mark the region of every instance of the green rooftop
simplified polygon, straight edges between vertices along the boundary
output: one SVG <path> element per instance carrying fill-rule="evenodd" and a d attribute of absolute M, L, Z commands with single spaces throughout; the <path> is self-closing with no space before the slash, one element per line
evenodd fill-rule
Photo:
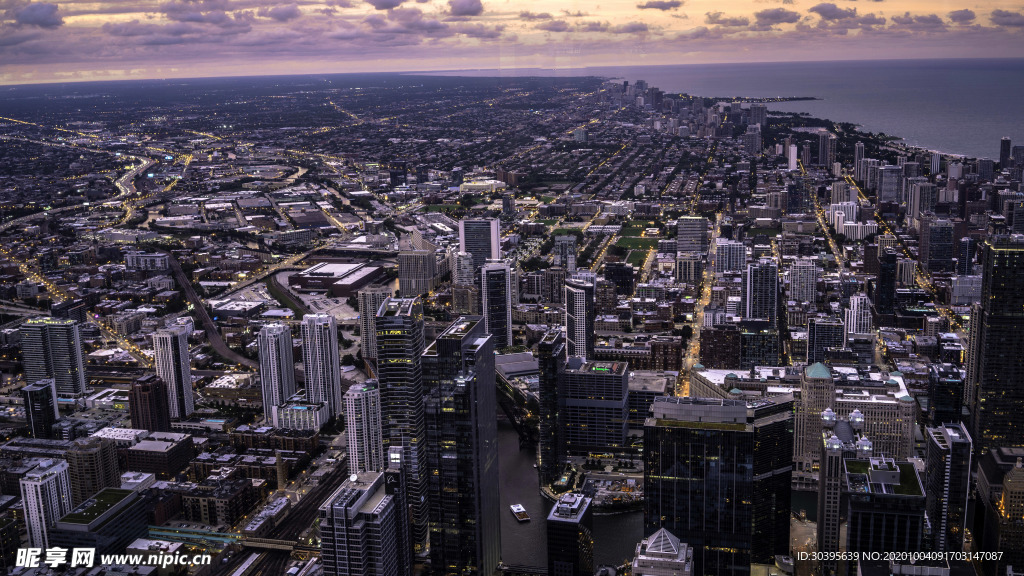
<path fill-rule="evenodd" d="M 808 378 L 819 379 L 828 379 L 832 377 L 831 372 L 827 366 L 819 362 L 807 367 L 805 374 Z"/>
<path fill-rule="evenodd" d="M 126 499 L 132 497 L 135 493 L 129 490 L 114 488 L 105 488 L 92 497 L 86 500 L 72 511 L 59 520 L 60 522 L 72 524 L 88 525 L 95 521 L 110 510 Z"/>
<path fill-rule="evenodd" d="M 662 427 L 690 428 L 695 429 L 730 431 L 743 431 L 747 429 L 747 425 L 742 423 L 699 422 L 658 418 L 655 425 Z"/>
<path fill-rule="evenodd" d="M 891 489 L 891 494 L 910 496 L 919 496 L 923 495 L 922 488 L 917 474 L 913 464 L 909 462 L 894 462 L 899 471 L 899 484 L 884 484 Z M 871 464 L 871 460 L 853 459 L 846 459 L 845 463 L 848 474 L 864 475 L 865 479 L 870 478 Z M 870 490 L 871 493 L 882 493 L 875 490 Z"/>

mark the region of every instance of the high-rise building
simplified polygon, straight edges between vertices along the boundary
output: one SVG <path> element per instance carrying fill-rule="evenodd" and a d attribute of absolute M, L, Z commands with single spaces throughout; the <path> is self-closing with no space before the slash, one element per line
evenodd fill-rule
<path fill-rule="evenodd" d="M 685 252 L 697 252 L 703 254 L 707 253 L 709 246 L 709 222 L 707 218 L 696 216 L 682 216 L 677 221 L 677 250 Z"/>
<path fill-rule="evenodd" d="M 895 551 L 920 552 L 925 551 L 925 494 L 916 468 L 912 462 L 880 457 L 873 457 L 869 459 L 851 458 L 844 460 L 845 474 L 845 490 L 848 500 L 847 552 L 858 553 Z M 879 452 L 877 444 L 874 451 Z"/>
<path fill-rule="evenodd" d="M 502 195 L 502 216 L 506 218 L 514 218 L 516 214 L 516 203 L 514 195 L 510 192 Z"/>
<path fill-rule="evenodd" d="M 69 476 L 73 506 L 76 506 L 104 488 L 119 486 L 121 481 L 117 449 L 114 440 L 93 436 L 73 440 L 71 449 L 64 454 L 69 466 Z"/>
<path fill-rule="evenodd" d="M 831 168 L 836 159 L 836 150 L 837 138 L 832 134 L 828 132 L 823 132 L 818 134 L 818 165 Z"/>
<path fill-rule="evenodd" d="M 971 483 L 972 443 L 966 428 L 960 423 L 947 423 L 939 426 L 926 428 L 925 490 L 927 515 L 931 524 L 934 540 L 932 550 L 943 552 L 958 552 L 963 550 L 965 532 L 967 528 L 967 509 Z"/>
<path fill-rule="evenodd" d="M 474 286 L 476 283 L 476 278 L 472 255 L 465 252 L 458 252 L 453 254 L 451 267 L 452 271 L 452 283 L 461 286 Z"/>
<path fill-rule="evenodd" d="M 962 413 L 964 402 L 964 380 L 960 369 L 952 364 L 931 364 L 929 368 L 928 406 L 927 419 L 931 426 L 940 426 L 946 423 L 958 423 L 963 420 Z"/>
<path fill-rule="evenodd" d="M 716 245 L 714 265 L 714 272 L 719 273 L 742 272 L 746 267 L 746 246 L 741 242 L 726 239 L 719 237 L 716 241 Z"/>
<path fill-rule="evenodd" d="M 147 501 L 136 491 L 114 487 L 107 487 L 93 494 L 70 512 L 58 520 L 48 532 L 48 539 L 51 546 L 71 550 L 81 548 L 94 549 L 97 556 L 102 557 L 109 554 L 122 554 L 136 539 L 148 536 Z"/>
<path fill-rule="evenodd" d="M 744 277 L 745 299 L 745 311 L 744 318 L 750 320 L 754 319 L 765 320 L 773 324 L 777 321 L 778 297 L 778 267 L 776 262 L 773 258 L 761 257 L 758 262 L 749 264 Z"/>
<path fill-rule="evenodd" d="M 459 222 L 459 250 L 470 254 L 473 259 L 474 271 L 478 270 L 489 260 L 497 260 L 501 258 L 500 249 L 500 222 L 496 219 L 464 219 Z"/>
<path fill-rule="evenodd" d="M 257 337 L 264 414 L 266 422 L 278 428 L 277 407 L 285 404 L 296 392 L 294 372 L 295 368 L 291 330 L 288 325 L 281 323 L 275 323 L 262 326 Z"/>
<path fill-rule="evenodd" d="M 377 352 L 376 337 L 376 318 L 377 312 L 385 300 L 392 295 L 389 287 L 369 287 L 358 291 L 359 322 L 360 330 L 361 352 L 364 361 L 369 362 L 375 361 Z"/>
<path fill-rule="evenodd" d="M 414 297 L 426 294 L 433 290 L 436 273 L 436 258 L 433 252 L 428 250 L 411 250 L 398 253 L 399 291 L 405 297 Z"/>
<path fill-rule="evenodd" d="M 855 144 L 854 161 L 854 177 L 856 181 L 864 181 L 864 171 L 862 167 L 862 162 L 865 156 L 865 147 L 862 141 Z"/>
<path fill-rule="evenodd" d="M 129 390 L 129 405 L 132 428 L 146 430 L 152 432 L 171 432 L 171 428 L 167 385 L 156 374 L 146 374 L 135 380 Z"/>
<path fill-rule="evenodd" d="M 21 389 L 24 404 L 28 428 L 33 438 L 48 439 L 53 437 L 52 428 L 59 418 L 58 406 L 54 379 L 44 379 L 25 386 Z"/>
<path fill-rule="evenodd" d="M 188 338 L 190 331 L 185 325 L 173 325 L 154 332 L 155 367 L 157 375 L 167 385 L 169 412 L 172 419 L 186 419 L 194 412 L 194 396 L 189 355 Z"/>
<path fill-rule="evenodd" d="M 632 265 L 624 262 L 609 262 L 604 264 L 604 278 L 615 285 L 617 295 L 632 296 L 635 288 L 635 270 Z"/>
<path fill-rule="evenodd" d="M 1002 576 L 1008 573 L 1006 567 L 1024 565 L 1024 531 L 1020 522 L 1024 515 L 1024 448 L 997 448 L 983 455 L 978 467 L 978 508 L 975 512 L 977 522 L 972 533 L 975 542 L 973 551 L 999 551 L 1004 553 L 981 563 L 984 576 Z"/>
<path fill-rule="evenodd" d="M 386 467 L 383 439 L 383 425 L 382 421 L 380 391 L 376 380 L 368 380 L 362 383 L 351 386 L 343 396 L 345 423 L 348 446 L 347 450 L 350 474 L 381 471 Z"/>
<path fill-rule="evenodd" d="M 1008 137 L 1003 137 L 1000 142 L 1000 152 L 999 161 L 1001 169 L 1006 169 L 1012 166 L 1011 163 L 1012 140 Z"/>
<path fill-rule="evenodd" d="M 625 446 L 628 430 L 628 389 L 629 371 L 627 362 L 585 362 L 583 358 L 569 356 L 561 375 L 558 393 L 560 408 L 559 419 L 567 453 L 583 455 L 593 452 L 610 452 L 622 450 Z"/>
<path fill-rule="evenodd" d="M 330 314 L 305 314 L 301 324 L 302 351 L 306 396 L 309 403 L 323 403 L 327 406 L 329 417 L 334 418 L 341 413 L 342 403 L 340 355 L 336 319 Z"/>
<path fill-rule="evenodd" d="M 889 248 L 883 249 L 880 245 L 878 249 L 879 272 L 876 277 L 873 293 L 873 300 L 875 308 L 880 315 L 892 315 L 895 311 L 895 300 L 897 277 L 897 271 L 899 256 L 896 250 Z"/>
<path fill-rule="evenodd" d="M 812 306 L 816 303 L 817 283 L 819 271 L 817 265 L 813 260 L 802 258 L 793 263 L 790 269 L 790 288 L 789 299 L 798 303 L 809 302 Z"/>
<path fill-rule="evenodd" d="M 365 472 L 351 476 L 319 507 L 321 547 L 321 559 L 325 576 L 402 576 L 411 573 L 410 558 L 400 547 L 402 540 L 402 518 L 406 513 L 403 504 L 390 486 L 385 484 L 385 472 Z"/>
<path fill-rule="evenodd" d="M 500 516 L 498 494 L 497 429 L 494 414 L 497 409 L 495 378 L 493 336 L 486 334 L 480 317 L 466 316 L 456 320 L 423 353 L 424 380 L 428 391 L 425 402 L 427 440 L 428 490 L 431 564 L 437 574 L 463 575 L 469 573 L 490 574 L 500 562 Z"/>
<path fill-rule="evenodd" d="M 843 514 L 842 505 L 845 486 L 845 460 L 853 458 L 870 458 L 873 454 L 873 446 L 869 439 L 862 434 L 864 417 L 858 410 L 852 413 L 848 419 L 839 419 L 831 409 L 826 409 L 821 415 L 821 422 L 824 429 L 821 435 L 820 468 L 818 472 L 817 551 L 825 554 L 820 563 L 823 574 L 831 575 L 836 573 L 838 566 L 836 559 L 827 556 L 830 553 L 838 555 L 840 551 L 840 527 Z"/>
<path fill-rule="evenodd" d="M 954 242 L 954 233 L 952 224 L 949 220 L 941 219 L 922 222 L 921 238 L 919 252 L 919 261 L 924 268 L 931 272 L 953 272 Z"/>
<path fill-rule="evenodd" d="M 878 202 L 898 202 L 902 192 L 903 174 L 903 170 L 901 166 L 888 165 L 882 166 L 878 169 L 878 187 L 877 196 Z"/>
<path fill-rule="evenodd" d="M 564 407 L 564 399 L 559 396 L 559 380 L 565 364 L 565 339 L 561 330 L 551 329 L 542 336 L 538 344 L 539 384 L 539 434 L 540 448 L 539 455 L 540 461 L 539 466 L 541 482 L 546 485 L 556 482 L 561 475 L 566 457 L 563 426 L 560 421 Z"/>
<path fill-rule="evenodd" d="M 593 551 L 593 526 L 592 499 L 581 494 L 568 493 L 560 496 L 559 500 L 553 505 L 546 522 L 548 549 L 548 575 L 553 576 L 590 576 L 594 575 Z"/>
<path fill-rule="evenodd" d="M 867 296 L 863 294 L 857 294 L 850 297 L 849 307 L 844 314 L 844 322 L 847 340 L 851 334 L 867 334 L 871 332 L 871 317 L 870 302 Z"/>
<path fill-rule="evenodd" d="M 750 124 L 757 124 L 763 126 L 767 124 L 767 106 L 763 104 L 751 104 L 749 109 L 750 115 Z"/>
<path fill-rule="evenodd" d="M 842 321 L 837 318 L 825 317 L 809 318 L 807 326 L 808 330 L 806 349 L 807 363 L 812 364 L 818 362 L 823 362 L 827 359 L 829 348 L 842 348 L 845 342 L 845 328 Z"/>
<path fill-rule="evenodd" d="M 563 267 L 571 274 L 576 272 L 577 266 L 577 244 L 576 237 L 572 235 L 561 235 L 555 237 L 553 260 L 554 265 Z"/>
<path fill-rule="evenodd" d="M 58 520 L 71 511 L 73 506 L 67 461 L 54 459 L 40 462 L 20 479 L 20 486 L 24 517 L 30 546 L 45 549 L 49 547 L 48 532 Z"/>
<path fill-rule="evenodd" d="M 637 546 L 631 572 L 633 576 L 692 576 L 693 570 L 693 549 L 686 543 L 681 541 L 667 530 L 662 528 L 642 540 Z"/>
<path fill-rule="evenodd" d="M 512 273 L 508 264 L 503 262 L 490 262 L 481 267 L 481 289 L 483 313 L 487 333 L 493 335 L 495 350 L 500 350 L 513 344 L 512 327 Z"/>
<path fill-rule="evenodd" d="M 420 550 L 426 546 L 428 537 L 427 479 L 425 414 L 423 400 L 425 393 L 422 370 L 422 355 L 424 348 L 423 310 L 420 301 L 414 298 L 388 298 L 380 308 L 377 317 L 378 377 L 381 393 L 382 421 L 384 425 L 384 440 L 386 448 L 402 447 L 406 472 L 405 476 L 408 488 L 408 504 L 411 509 L 411 532 L 414 549 Z"/>
<path fill-rule="evenodd" d="M 79 329 L 79 325 L 74 319 L 36 318 L 25 322 L 20 328 L 25 381 L 31 383 L 53 378 L 58 396 L 79 396 L 85 393 L 86 382 Z"/>
<path fill-rule="evenodd" d="M 583 278 L 573 278 L 566 281 L 564 295 L 566 310 L 565 318 L 567 355 L 574 357 L 593 357 L 595 338 L 595 323 L 596 319 L 595 290 L 594 283 Z"/>
<path fill-rule="evenodd" d="M 693 547 L 694 574 L 749 575 L 751 563 L 773 563 L 775 555 L 789 553 L 790 489 L 793 451 L 793 396 L 785 395 L 750 403 L 735 400 L 682 397 L 659 397 L 653 402 L 644 429 L 644 511 L 645 533 L 665 528 Z"/>
<path fill-rule="evenodd" d="M 1020 290 L 1024 283 L 1024 242 L 994 238 L 986 241 L 981 248 L 982 298 L 972 309 L 968 364 L 968 402 L 971 407 L 971 437 L 978 452 L 982 453 L 995 446 L 1024 446 L 1024 354 L 1021 354 L 1024 319 L 1024 291 Z"/>

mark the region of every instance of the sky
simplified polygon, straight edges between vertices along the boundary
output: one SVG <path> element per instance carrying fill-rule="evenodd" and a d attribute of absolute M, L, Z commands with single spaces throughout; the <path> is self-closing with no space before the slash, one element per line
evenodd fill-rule
<path fill-rule="evenodd" d="M 0 84 L 127 79 L 282 74 L 473 69 L 555 68 L 564 69 L 594 66 L 869 59 L 1024 57 L 1024 0 L 996 0 L 980 3 L 964 0 L 599 0 L 590 2 L 554 0 L 167 0 L 64 1 L 0 0 Z"/>

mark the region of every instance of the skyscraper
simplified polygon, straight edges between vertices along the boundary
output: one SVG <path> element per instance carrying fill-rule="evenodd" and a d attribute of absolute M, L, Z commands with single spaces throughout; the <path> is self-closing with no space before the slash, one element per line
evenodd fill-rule
<path fill-rule="evenodd" d="M 604 264 L 604 278 L 615 285 L 617 295 L 632 296 L 634 292 L 635 284 L 635 269 L 631 264 L 624 262 L 608 262 Z"/>
<path fill-rule="evenodd" d="M 878 202 L 898 202 L 902 193 L 903 173 L 902 167 L 891 165 L 881 166 L 878 170 L 878 187 L 877 196 Z"/>
<path fill-rule="evenodd" d="M 20 328 L 24 370 L 26 382 L 34 383 L 44 379 L 53 379 L 58 396 L 79 396 L 85 393 L 86 384 L 78 322 L 68 319 L 36 318 L 26 321 Z"/>
<path fill-rule="evenodd" d="M 856 181 L 863 181 L 864 177 L 862 165 L 865 155 L 865 147 L 863 143 L 858 141 L 855 145 L 854 160 L 854 177 Z"/>
<path fill-rule="evenodd" d="M 736 400 L 683 397 L 660 397 L 654 401 L 644 427 L 644 532 L 665 528 L 694 548 L 694 574 L 743 575 L 750 573 L 750 563 L 774 562 L 774 555 L 789 553 L 790 488 L 793 451 L 793 396 L 785 395 L 750 403 Z"/>
<path fill-rule="evenodd" d="M 425 415 L 423 399 L 425 392 L 422 371 L 422 354 L 424 349 L 423 314 L 421 302 L 414 298 L 389 298 L 382 305 L 377 314 L 378 377 L 381 393 L 382 418 L 384 425 L 384 441 L 387 448 L 402 447 L 406 470 L 406 478 L 408 489 L 408 504 L 411 509 L 411 526 L 412 542 L 417 551 L 427 544 L 428 532 L 427 480 Z"/>
<path fill-rule="evenodd" d="M 366 288 L 358 291 L 358 298 L 361 351 L 364 361 L 371 363 L 375 361 L 377 353 L 376 336 L 376 315 L 381 305 L 391 294 L 390 288 L 379 286 Z"/>
<path fill-rule="evenodd" d="M 73 507 L 78 505 L 104 488 L 120 486 L 120 472 L 117 449 L 113 440 L 94 436 L 73 439 L 71 449 L 64 454 L 69 467 L 69 480 Z"/>
<path fill-rule="evenodd" d="M 349 474 L 380 471 L 386 467 L 383 437 L 380 391 L 376 380 L 368 380 L 360 384 L 352 385 L 343 396 L 346 434 L 348 445 Z"/>
<path fill-rule="evenodd" d="M 745 319 L 756 319 L 765 320 L 773 324 L 776 322 L 778 305 L 778 267 L 774 259 L 762 257 L 757 263 L 749 264 L 744 278 L 745 296 Z"/>
<path fill-rule="evenodd" d="M 594 574 L 593 553 L 593 515 L 591 507 L 592 499 L 581 494 L 569 493 L 561 495 L 559 499 L 553 506 L 547 517 L 548 571 L 549 576 L 590 576 Z"/>
<path fill-rule="evenodd" d="M 982 298 L 972 309 L 970 339 L 968 355 L 968 401 L 971 407 L 971 437 L 979 454 L 997 446 L 1024 446 L 1024 354 L 1020 354 L 1024 344 L 1024 292 L 1020 288 L 1024 283 L 1024 243 L 1012 239 L 991 238 L 981 246 Z"/>
<path fill-rule="evenodd" d="M 593 358 L 596 314 L 595 299 L 595 288 L 594 283 L 582 278 L 572 278 L 565 281 L 564 295 L 566 311 L 565 317 L 567 356 Z"/>
<path fill-rule="evenodd" d="M 928 405 L 927 420 L 932 426 L 940 426 L 946 423 L 958 423 L 962 421 L 962 412 L 964 401 L 964 381 L 960 369 L 952 364 L 930 364 L 929 369 Z"/>
<path fill-rule="evenodd" d="M 867 296 L 863 294 L 857 294 L 850 297 L 849 308 L 845 311 L 844 318 L 847 342 L 851 334 L 868 334 L 871 330 L 871 320 L 870 302 Z"/>
<path fill-rule="evenodd" d="M 20 479 L 21 497 L 30 546 L 43 549 L 48 548 L 48 531 L 55 523 L 73 509 L 67 461 L 53 459 L 40 462 Z"/>
<path fill-rule="evenodd" d="M 919 260 L 921 265 L 930 272 L 953 272 L 954 243 L 953 238 L 953 225 L 948 219 L 922 221 L 921 239 L 919 253 Z"/>
<path fill-rule="evenodd" d="M 616 452 L 624 449 L 628 431 L 628 391 L 629 371 L 627 362 L 585 362 L 583 358 L 570 356 L 560 376 L 558 393 L 560 408 L 559 418 L 567 452 L 578 455 L 584 455 L 594 452 Z"/>
<path fill-rule="evenodd" d="M 182 325 L 173 325 L 156 331 L 153 337 L 154 345 L 156 373 L 167 386 L 169 411 L 171 418 L 186 419 L 194 412 L 194 400 L 188 342 L 189 329 Z"/>
<path fill-rule="evenodd" d="M 475 279 L 475 272 L 473 256 L 468 253 L 459 251 L 452 256 L 452 280 L 453 284 L 463 286 L 472 286 L 476 284 Z"/>
<path fill-rule="evenodd" d="M 496 219 L 464 219 L 459 222 L 459 237 L 460 241 L 459 250 L 472 255 L 474 270 L 478 270 L 489 260 L 497 260 L 501 258 L 500 251 L 500 222 Z"/>
<path fill-rule="evenodd" d="M 971 483 L 972 443 L 966 428 L 960 423 L 948 423 L 926 429 L 926 451 L 925 480 L 926 508 L 934 537 L 933 550 L 943 552 L 958 552 L 963 550 L 967 518 L 967 509 Z"/>
<path fill-rule="evenodd" d="M 400 550 L 402 517 L 406 513 L 399 499 L 385 484 L 385 475 L 381 472 L 365 472 L 351 476 L 319 507 L 321 546 L 321 558 L 325 576 L 402 576 L 410 573 L 409 558 Z"/>
<path fill-rule="evenodd" d="M 494 345 L 497 351 L 514 344 L 512 334 L 512 274 L 509 265 L 503 262 L 490 262 L 481 267 L 481 288 L 482 302 L 486 331 L 494 337 Z"/>
<path fill-rule="evenodd" d="M 879 272 L 876 277 L 873 294 L 873 302 L 878 314 L 889 315 L 895 313 L 895 299 L 897 276 L 898 252 L 890 248 L 883 249 L 879 245 Z"/>
<path fill-rule="evenodd" d="M 842 321 L 837 318 L 825 317 L 808 318 L 807 350 L 806 348 L 807 363 L 812 364 L 818 362 L 825 362 L 829 348 L 842 348 L 845 341 L 845 329 Z"/>
<path fill-rule="evenodd" d="M 146 430 L 152 432 L 171 432 L 168 392 L 167 387 L 163 380 L 154 374 L 146 374 L 135 380 L 129 390 L 129 405 L 132 428 Z"/>
<path fill-rule="evenodd" d="M 426 250 L 411 250 L 398 253 L 399 291 L 404 297 L 413 297 L 426 294 L 434 288 L 434 281 L 436 274 L 436 258 L 433 252 Z"/>
<path fill-rule="evenodd" d="M 798 303 L 807 302 L 813 306 L 816 301 L 816 296 L 818 273 L 818 267 L 814 261 L 806 258 L 802 258 L 793 263 L 790 269 L 790 289 L 789 298 Z"/>
<path fill-rule="evenodd" d="M 53 379 L 44 379 L 25 386 L 21 389 L 24 404 L 28 428 L 33 438 L 48 439 L 53 437 L 52 427 L 59 418 L 57 398 Z"/>
<path fill-rule="evenodd" d="M 307 402 L 314 403 L 324 402 L 327 406 L 329 417 L 333 418 L 341 413 L 342 405 L 340 355 L 336 319 L 330 314 L 305 314 L 301 324 L 302 350 Z"/>
<path fill-rule="evenodd" d="M 1011 167 L 1011 160 L 1012 142 L 1009 137 L 1003 137 L 1000 142 L 1000 152 L 999 161 L 1001 170 Z"/>
<path fill-rule="evenodd" d="M 826 409 L 821 415 L 823 430 L 821 437 L 820 467 L 818 472 L 817 545 L 818 552 L 827 553 L 820 562 L 823 574 L 830 575 L 837 571 L 838 563 L 835 559 L 827 556 L 828 553 L 838 553 L 840 549 L 840 527 L 843 513 L 842 506 L 845 483 L 845 460 L 853 458 L 870 458 L 873 454 L 873 446 L 870 440 L 862 434 L 864 416 L 857 410 L 847 419 L 838 419 L 836 414 L 830 409 Z"/>
<path fill-rule="evenodd" d="M 565 363 L 565 337 L 559 329 L 551 329 L 543 335 L 538 345 L 539 381 L 539 422 L 540 458 L 539 469 L 542 484 L 551 484 L 558 480 L 564 465 L 566 454 L 564 442 L 564 432 L 560 423 L 560 416 L 564 401 L 559 395 L 559 379 Z"/>
<path fill-rule="evenodd" d="M 285 404 L 296 392 L 294 373 L 295 371 L 291 330 L 287 324 L 275 323 L 266 325 L 260 329 L 257 338 L 264 414 L 266 421 L 276 427 L 280 425 L 277 420 L 277 407 Z"/>
<path fill-rule="evenodd" d="M 896 551 L 919 552 L 925 550 L 925 494 L 917 471 L 913 463 L 881 457 L 873 457 L 869 459 L 845 459 L 845 489 L 848 499 L 848 522 L 846 551 L 855 553 Z"/>
<path fill-rule="evenodd" d="M 563 267 L 571 274 L 577 271 L 577 244 L 576 237 L 572 235 L 561 235 L 555 237 L 553 261 L 554 265 Z"/>
<path fill-rule="evenodd" d="M 837 141 L 836 136 L 828 132 L 821 132 L 818 136 L 818 165 L 831 168 L 836 159 L 836 145 Z"/>
<path fill-rule="evenodd" d="M 707 218 L 696 216 L 682 216 L 677 221 L 677 250 L 683 252 L 694 252 L 706 254 L 709 247 L 709 222 Z"/>
<path fill-rule="evenodd" d="M 714 270 L 716 273 L 737 272 L 742 272 L 746 266 L 746 247 L 743 243 L 726 239 L 719 237 L 716 241 L 716 245 L 714 265 Z"/>

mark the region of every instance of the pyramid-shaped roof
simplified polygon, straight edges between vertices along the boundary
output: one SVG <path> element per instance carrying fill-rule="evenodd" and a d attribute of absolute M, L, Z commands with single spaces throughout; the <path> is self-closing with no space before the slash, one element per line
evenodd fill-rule
<path fill-rule="evenodd" d="M 807 368 L 805 373 L 808 378 L 819 379 L 829 379 L 832 377 L 830 369 L 820 362 L 817 362 Z"/>
<path fill-rule="evenodd" d="M 666 529 L 662 527 L 648 538 L 647 553 L 671 554 L 673 556 L 678 556 L 680 547 L 680 540 Z"/>

